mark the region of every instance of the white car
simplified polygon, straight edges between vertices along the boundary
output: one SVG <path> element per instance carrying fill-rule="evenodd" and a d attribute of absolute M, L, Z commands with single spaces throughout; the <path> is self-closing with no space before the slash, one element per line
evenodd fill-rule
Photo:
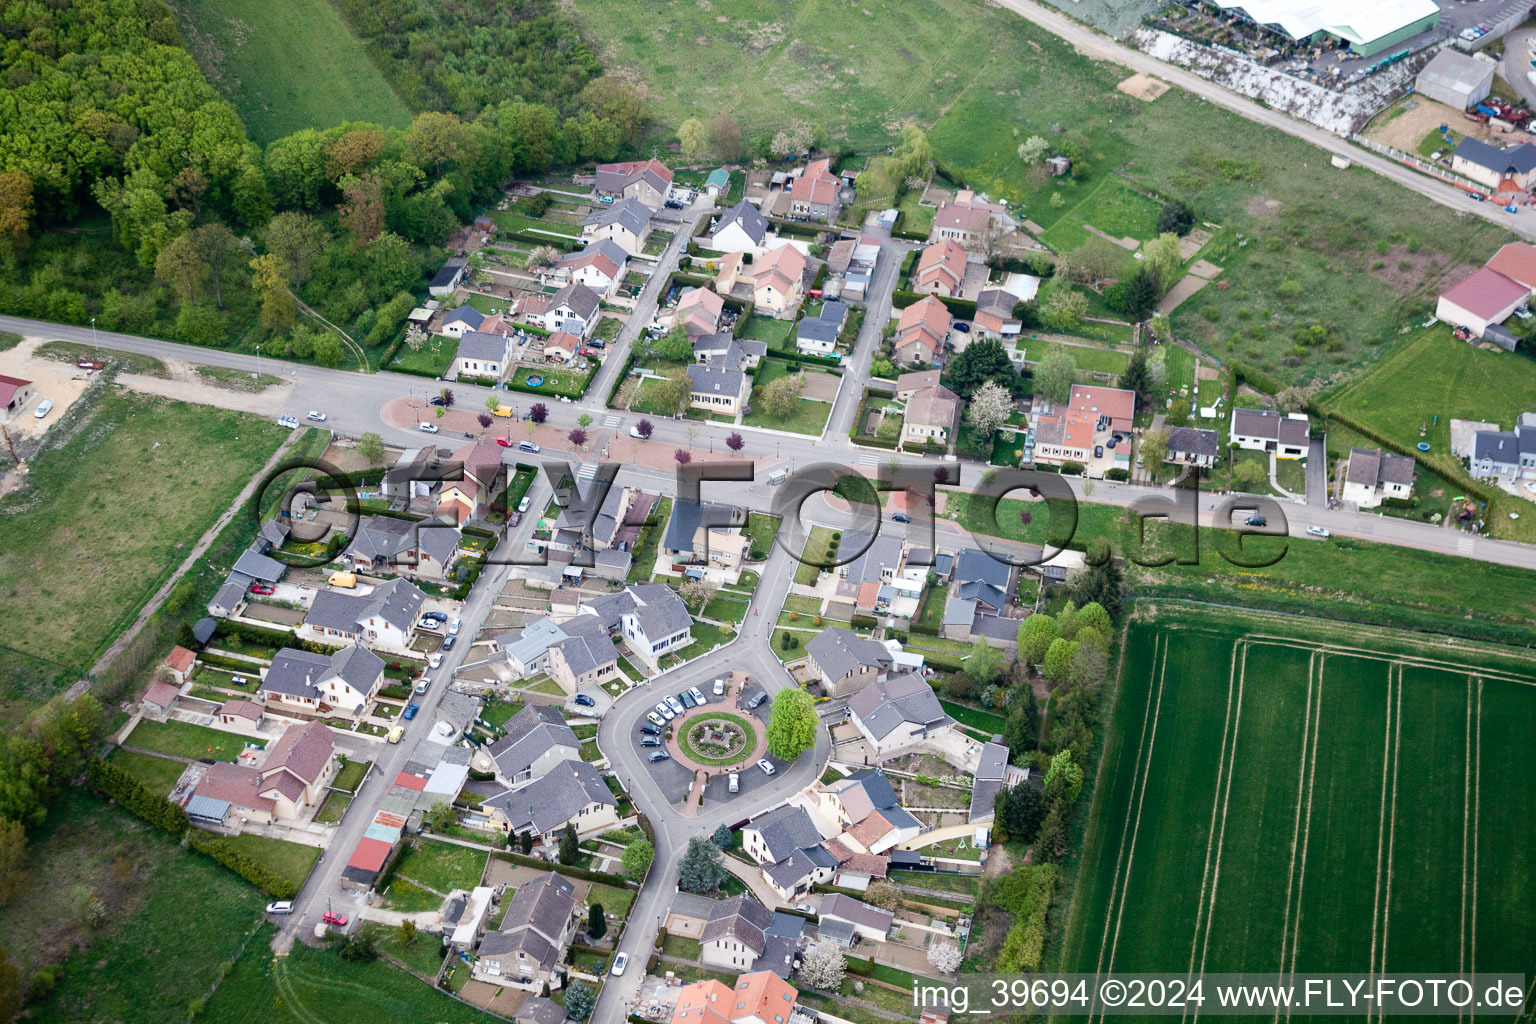
<path fill-rule="evenodd" d="M 417 624 L 417 629 L 424 630 L 435 630 L 438 624 L 435 619 L 427 618 L 422 618 Z"/>
<path fill-rule="evenodd" d="M 696 686 L 690 688 L 689 692 L 693 697 L 697 704 L 702 706 L 708 703 L 704 693 Z"/>
<path fill-rule="evenodd" d="M 327 417 L 324 413 L 312 410 L 307 413 L 307 419 L 313 421 L 322 422 L 326 421 Z"/>
<path fill-rule="evenodd" d="M 291 914 L 294 909 L 294 903 L 290 900 L 283 900 L 268 904 L 266 908 L 266 913 L 274 915 L 282 915 Z"/>
<path fill-rule="evenodd" d="M 620 952 L 616 957 L 612 964 L 611 973 L 615 976 L 619 976 L 623 974 L 628 962 L 628 953 Z"/>
<path fill-rule="evenodd" d="M 674 695 L 668 695 L 665 699 L 665 703 L 673 713 L 674 716 L 682 714 L 685 709 L 682 703 L 678 697 Z"/>
<path fill-rule="evenodd" d="M 439 428 L 435 424 L 426 422 L 418 422 L 418 430 L 421 432 L 430 433 L 434 434 L 439 432 Z"/>
<path fill-rule="evenodd" d="M 443 656 L 439 653 L 434 653 L 429 655 L 428 662 L 429 668 L 436 669 L 442 665 L 443 661 Z"/>
<path fill-rule="evenodd" d="M 458 619 L 453 619 L 449 626 L 448 632 L 452 635 L 458 635 L 461 629 L 461 621 Z"/>
<path fill-rule="evenodd" d="M 531 499 L 529 496 L 525 495 L 519 502 L 517 509 L 518 513 L 526 513 L 529 509 L 531 505 Z"/>
<path fill-rule="evenodd" d="M 631 426 L 628 431 L 630 437 L 637 439 L 646 439 L 646 435 L 641 432 L 637 426 Z"/>
<path fill-rule="evenodd" d="M 1330 531 L 1323 527 L 1314 525 L 1307 528 L 1306 532 L 1308 536 L 1326 539 L 1331 536 Z"/>
<path fill-rule="evenodd" d="M 716 679 L 713 686 L 713 694 L 716 696 L 723 696 L 725 692 L 725 682 L 724 677 Z"/>
<path fill-rule="evenodd" d="M 656 705 L 655 709 L 656 713 L 660 714 L 666 721 L 671 721 L 676 717 L 676 713 L 672 709 L 666 702 L 661 702 Z"/>
<path fill-rule="evenodd" d="M 757 762 L 757 766 L 767 775 L 771 776 L 776 773 L 776 769 L 766 758 Z"/>
<path fill-rule="evenodd" d="M 51 411 L 54 406 L 53 399 L 45 398 L 39 404 L 36 409 L 34 414 L 37 419 L 45 418 Z"/>

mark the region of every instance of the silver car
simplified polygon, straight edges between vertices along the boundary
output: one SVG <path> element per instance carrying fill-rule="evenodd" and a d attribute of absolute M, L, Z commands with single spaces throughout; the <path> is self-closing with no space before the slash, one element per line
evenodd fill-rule
<path fill-rule="evenodd" d="M 655 712 L 668 722 L 676 717 L 676 714 L 666 702 L 660 702 L 655 707 Z"/>

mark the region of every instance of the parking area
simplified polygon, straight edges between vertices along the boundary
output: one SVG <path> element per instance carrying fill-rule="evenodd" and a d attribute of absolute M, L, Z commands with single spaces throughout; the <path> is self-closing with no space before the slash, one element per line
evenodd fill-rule
<path fill-rule="evenodd" d="M 687 799 L 695 774 L 692 768 L 670 756 L 666 759 L 654 762 L 646 760 L 645 766 L 667 800 L 676 805 Z M 738 773 L 738 793 L 730 794 L 728 774 L 722 771 L 710 776 L 704 792 L 705 803 L 730 801 L 746 797 L 770 781 L 770 777 L 754 765 Z M 765 734 L 771 702 L 765 702 L 755 709 L 747 710 L 744 705 L 763 690 L 749 683 L 742 697 L 742 706 L 738 706 L 730 690 L 722 697 L 715 696 L 708 686 L 700 685 L 707 699 L 707 706 L 749 718 L 761 736 Z M 653 737 L 637 728 L 628 741 L 634 744 L 641 753 L 648 755 L 657 750 L 665 750 L 667 746 L 641 747 L 640 742 Z M 765 754 L 765 759 L 782 771 L 788 764 Z M 662 689 L 655 692 L 658 699 L 669 693 L 676 696 L 682 688 Z"/>

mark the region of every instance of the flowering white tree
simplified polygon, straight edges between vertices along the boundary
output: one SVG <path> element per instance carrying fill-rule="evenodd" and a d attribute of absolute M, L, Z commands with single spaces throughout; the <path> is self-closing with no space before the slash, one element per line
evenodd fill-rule
<path fill-rule="evenodd" d="M 832 943 L 823 941 L 803 961 L 798 973 L 798 977 L 802 984 L 825 991 L 839 991 L 846 972 L 846 961 L 841 950 Z"/>
<path fill-rule="evenodd" d="M 1012 398 L 1007 388 L 995 381 L 986 381 L 975 393 L 967 404 L 966 419 L 981 435 L 990 435 L 1009 418 L 1013 410 Z"/>
<path fill-rule="evenodd" d="M 927 954 L 928 963 L 943 974 L 954 973 L 959 967 L 962 961 L 962 955 L 957 945 L 952 942 L 942 942 L 931 945 Z"/>

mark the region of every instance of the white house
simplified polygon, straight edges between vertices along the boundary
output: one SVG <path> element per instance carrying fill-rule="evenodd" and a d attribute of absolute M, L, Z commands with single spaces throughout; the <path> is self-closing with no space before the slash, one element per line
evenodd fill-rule
<path fill-rule="evenodd" d="M 499 930 L 485 935 L 471 969 L 473 979 L 488 983 L 538 993 L 550 980 L 579 923 L 579 906 L 572 883 L 558 874 L 551 872 L 518 887 L 508 907 Z"/>
<path fill-rule="evenodd" d="M 585 340 L 590 337 L 600 316 L 601 296 L 590 288 L 578 282 L 573 282 L 564 287 L 551 298 L 548 308 L 540 315 L 538 325 L 552 332 L 565 331 Z"/>
<path fill-rule="evenodd" d="M 580 760 L 580 742 L 557 708 L 544 705 L 528 705 L 506 722 L 504 735 L 485 750 L 496 764 L 495 774 L 499 783 L 510 788 L 541 777 L 563 761 Z"/>
<path fill-rule="evenodd" d="M 1219 437 L 1215 431 L 1189 427 L 1173 427 L 1168 429 L 1165 462 L 1183 466 L 1192 466 L 1204 469 L 1213 467 L 1219 453 Z"/>
<path fill-rule="evenodd" d="M 493 378 L 499 380 L 505 371 L 510 351 L 509 338 L 504 335 L 467 331 L 461 337 L 451 372 L 456 378 L 465 377 Z"/>
<path fill-rule="evenodd" d="M 935 691 L 921 675 L 908 673 L 869 683 L 853 695 L 848 705 L 851 719 L 862 735 L 872 754 L 883 759 L 948 733 L 957 725 L 942 709 Z"/>
<path fill-rule="evenodd" d="M 867 941 L 885 942 L 894 923 L 894 914 L 841 893 L 823 895 L 817 913 L 818 924 L 833 922 L 842 922 L 852 927 L 852 934 Z"/>
<path fill-rule="evenodd" d="M 703 247 L 717 252 L 749 252 L 755 257 L 761 255 L 773 239 L 768 222 L 756 207 L 744 199 L 735 206 L 724 212 L 716 223 L 710 237 L 702 243 Z"/>
<path fill-rule="evenodd" d="M 461 338 L 470 331 L 478 331 L 484 323 L 486 317 L 471 306 L 464 305 L 446 313 L 439 327 L 439 333 L 444 336 L 454 338 Z"/>
<path fill-rule="evenodd" d="M 580 836 L 611 830 L 617 823 L 616 800 L 599 773 L 588 763 L 579 759 L 567 759 L 559 762 L 541 776 L 482 801 L 481 810 L 491 827 L 507 835 L 531 834 L 537 844 L 557 845 L 568 823 Z"/>
<path fill-rule="evenodd" d="M 382 685 L 384 662 L 376 655 L 363 647 L 350 646 L 332 655 L 324 655 L 293 648 L 285 648 L 277 652 L 258 689 L 259 698 L 270 708 L 285 706 L 310 713 L 339 712 L 356 716 L 366 709 Z"/>
<path fill-rule="evenodd" d="M 556 274 L 572 282 L 581 284 L 603 297 L 610 296 L 616 286 L 624 277 L 627 267 L 628 254 L 616 242 L 606 239 L 600 239 L 590 243 L 580 252 L 563 255 L 556 265 Z"/>
<path fill-rule="evenodd" d="M 297 633 L 300 637 L 334 645 L 345 643 L 367 643 L 394 649 L 406 649 L 414 636 L 417 615 L 427 595 L 408 581 L 397 578 L 377 586 L 365 596 L 326 590 L 318 592 Z"/>
<path fill-rule="evenodd" d="M 1232 410 L 1231 431 L 1231 443 L 1243 449 L 1268 452 L 1281 458 L 1306 460 L 1310 442 L 1310 421 L 1304 413 L 1283 414 L 1270 410 L 1236 408 Z"/>
<path fill-rule="evenodd" d="M 654 664 L 668 653 L 685 647 L 692 642 L 691 632 L 692 618 L 682 600 L 672 588 L 662 584 L 632 584 L 623 591 L 590 599 L 579 606 L 579 613 L 596 616 L 611 632 L 620 632 L 634 652 Z"/>
<path fill-rule="evenodd" d="M 626 253 L 631 256 L 639 255 L 643 250 L 651 229 L 654 212 L 637 198 L 629 198 L 600 208 L 582 220 L 581 240 L 591 243 L 601 240 L 608 240 L 616 244 Z"/>
<path fill-rule="evenodd" d="M 1415 466 L 1414 459 L 1394 453 L 1352 447 L 1345 474 L 1342 495 L 1343 501 L 1355 503 L 1360 509 L 1377 508 L 1385 499 L 1407 499 L 1412 495 Z"/>
<path fill-rule="evenodd" d="M 767 947 L 767 932 L 773 921 L 773 912 L 749 895 L 739 895 L 727 899 L 716 901 L 700 935 L 701 952 L 699 957 L 703 963 L 736 972 L 750 971 Z"/>

